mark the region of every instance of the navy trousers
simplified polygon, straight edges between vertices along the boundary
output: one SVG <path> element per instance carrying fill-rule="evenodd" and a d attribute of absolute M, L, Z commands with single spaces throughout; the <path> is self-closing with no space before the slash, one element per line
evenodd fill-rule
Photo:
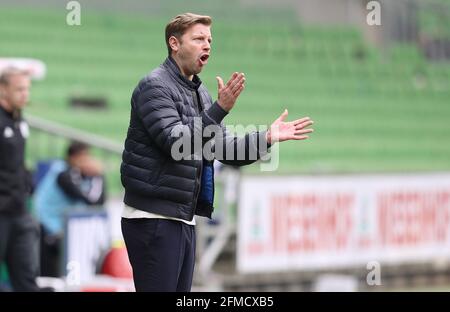
<path fill-rule="evenodd" d="M 195 260 L 195 246 L 196 242 L 195 231 L 195 227 L 178 221 L 163 219 L 156 219 L 142 218 L 134 219 L 122 218 L 121 224 L 122 231 L 131 265 L 133 269 L 133 277 L 136 291 L 141 292 L 189 292 L 191 288 L 193 276 Z"/>

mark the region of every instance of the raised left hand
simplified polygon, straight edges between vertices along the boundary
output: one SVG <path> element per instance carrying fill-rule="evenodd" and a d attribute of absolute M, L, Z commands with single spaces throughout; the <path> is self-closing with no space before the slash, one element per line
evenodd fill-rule
<path fill-rule="evenodd" d="M 269 129 L 266 134 L 266 138 L 269 144 L 273 144 L 277 142 L 280 142 L 288 140 L 306 140 L 309 136 L 305 134 L 312 133 L 314 129 L 306 128 L 314 123 L 310 118 L 311 117 L 306 117 L 289 122 L 285 122 L 285 120 L 288 115 L 288 111 L 286 108 L 285 111 L 274 121 Z"/>

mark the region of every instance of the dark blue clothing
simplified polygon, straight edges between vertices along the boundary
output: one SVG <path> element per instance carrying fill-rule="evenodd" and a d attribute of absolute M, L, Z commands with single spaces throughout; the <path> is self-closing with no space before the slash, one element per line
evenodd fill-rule
<path fill-rule="evenodd" d="M 133 268 L 133 277 L 136 291 L 141 292 L 150 292 L 154 291 L 161 292 L 189 292 L 191 289 L 195 257 L 195 229 L 193 225 L 188 225 L 183 222 L 165 219 L 147 219 L 145 218 L 133 219 L 122 218 L 122 231 L 126 246 L 130 262 Z"/>

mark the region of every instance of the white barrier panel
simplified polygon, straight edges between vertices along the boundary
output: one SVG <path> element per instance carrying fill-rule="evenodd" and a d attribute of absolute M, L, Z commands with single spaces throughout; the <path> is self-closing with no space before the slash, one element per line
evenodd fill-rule
<path fill-rule="evenodd" d="M 240 272 L 259 272 L 346 267 L 364 265 L 371 261 L 386 263 L 421 262 L 436 259 L 450 259 L 450 174 L 417 174 L 409 175 L 337 176 L 303 177 L 243 177 L 240 190 L 238 229 L 238 242 L 237 265 Z"/>
<path fill-rule="evenodd" d="M 111 242 L 107 211 L 90 209 L 84 210 L 76 210 L 68 212 L 66 216 L 66 232 L 64 250 L 64 267 L 66 273 L 69 286 L 77 286 L 86 281 L 90 280 L 96 273 L 98 262 L 101 258 L 102 254 L 106 252 L 110 247 Z"/>

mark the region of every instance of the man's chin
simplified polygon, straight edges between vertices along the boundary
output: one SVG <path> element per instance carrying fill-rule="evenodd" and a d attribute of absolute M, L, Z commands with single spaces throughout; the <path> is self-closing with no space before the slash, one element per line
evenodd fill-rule
<path fill-rule="evenodd" d="M 200 74 L 203 68 L 198 68 L 192 71 L 194 72 L 191 74 L 196 75 Z"/>
<path fill-rule="evenodd" d="M 21 111 L 25 106 L 26 105 L 21 106 L 23 105 L 19 105 L 15 104 L 17 105 L 12 105 L 11 108 L 15 111 Z"/>
<path fill-rule="evenodd" d="M 200 66 L 196 65 L 198 66 L 193 66 L 190 71 L 190 73 L 186 76 L 196 75 L 200 74 L 203 68 L 204 67 Z"/>

